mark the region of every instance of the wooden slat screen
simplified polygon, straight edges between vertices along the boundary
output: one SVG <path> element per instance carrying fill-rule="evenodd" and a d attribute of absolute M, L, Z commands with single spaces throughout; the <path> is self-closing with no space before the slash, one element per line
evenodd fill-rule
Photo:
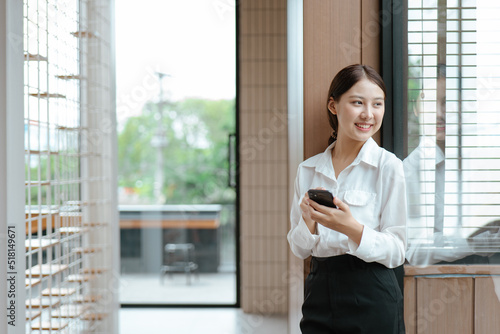
<path fill-rule="evenodd" d="M 110 147 L 113 122 L 109 122 L 113 114 L 110 69 L 110 42 L 108 38 L 110 29 L 109 0 L 24 0 L 24 84 L 25 106 L 24 115 L 25 153 L 26 293 L 26 333 L 38 333 L 43 330 L 52 333 L 111 332 L 106 321 L 112 313 L 113 291 L 108 283 L 112 281 L 110 232 L 112 193 L 111 188 L 111 154 Z"/>

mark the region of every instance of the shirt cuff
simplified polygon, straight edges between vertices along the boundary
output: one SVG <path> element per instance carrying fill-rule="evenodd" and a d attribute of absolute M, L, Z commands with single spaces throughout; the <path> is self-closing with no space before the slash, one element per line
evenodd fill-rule
<path fill-rule="evenodd" d="M 308 249 L 312 250 L 312 248 L 316 245 L 319 240 L 319 235 L 313 234 L 310 231 L 305 222 L 303 218 L 301 217 L 297 226 L 295 230 L 295 238 L 294 238 L 297 245 L 301 245 L 299 246 L 304 249 Z"/>
<path fill-rule="evenodd" d="M 374 247 L 372 240 L 375 240 L 377 232 L 370 228 L 364 225 L 363 232 L 360 244 L 358 245 L 352 240 L 349 237 L 348 241 L 349 253 L 358 257 L 361 259 L 365 259 L 369 258 L 372 253 L 373 245 Z"/>

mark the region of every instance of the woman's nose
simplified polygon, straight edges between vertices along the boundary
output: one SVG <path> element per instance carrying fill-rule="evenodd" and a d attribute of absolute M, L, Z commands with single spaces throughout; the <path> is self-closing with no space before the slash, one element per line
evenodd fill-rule
<path fill-rule="evenodd" d="M 371 119 L 373 116 L 373 112 L 371 107 L 370 106 L 366 106 L 363 111 L 361 115 L 364 119 Z"/>

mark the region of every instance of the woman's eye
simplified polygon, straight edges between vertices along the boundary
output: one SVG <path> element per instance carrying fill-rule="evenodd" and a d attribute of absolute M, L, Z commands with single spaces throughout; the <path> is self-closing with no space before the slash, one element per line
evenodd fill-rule
<path fill-rule="evenodd" d="M 360 101 L 353 101 L 353 104 L 360 105 L 363 103 Z"/>

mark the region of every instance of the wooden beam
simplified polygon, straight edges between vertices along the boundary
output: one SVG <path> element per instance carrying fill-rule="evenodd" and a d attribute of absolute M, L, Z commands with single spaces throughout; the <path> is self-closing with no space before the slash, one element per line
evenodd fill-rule
<path fill-rule="evenodd" d="M 468 275 L 500 275 L 500 265 L 432 265 L 424 267 L 412 266 L 405 266 L 405 276 L 418 276 L 441 275 L 449 275 L 453 274 Z"/>
<path fill-rule="evenodd" d="M 187 229 L 214 229 L 218 228 L 220 223 L 218 219 L 214 220 L 206 219 L 208 220 L 141 220 L 120 220 L 120 229 L 138 229 L 145 228 L 180 229 L 178 228 Z"/>

